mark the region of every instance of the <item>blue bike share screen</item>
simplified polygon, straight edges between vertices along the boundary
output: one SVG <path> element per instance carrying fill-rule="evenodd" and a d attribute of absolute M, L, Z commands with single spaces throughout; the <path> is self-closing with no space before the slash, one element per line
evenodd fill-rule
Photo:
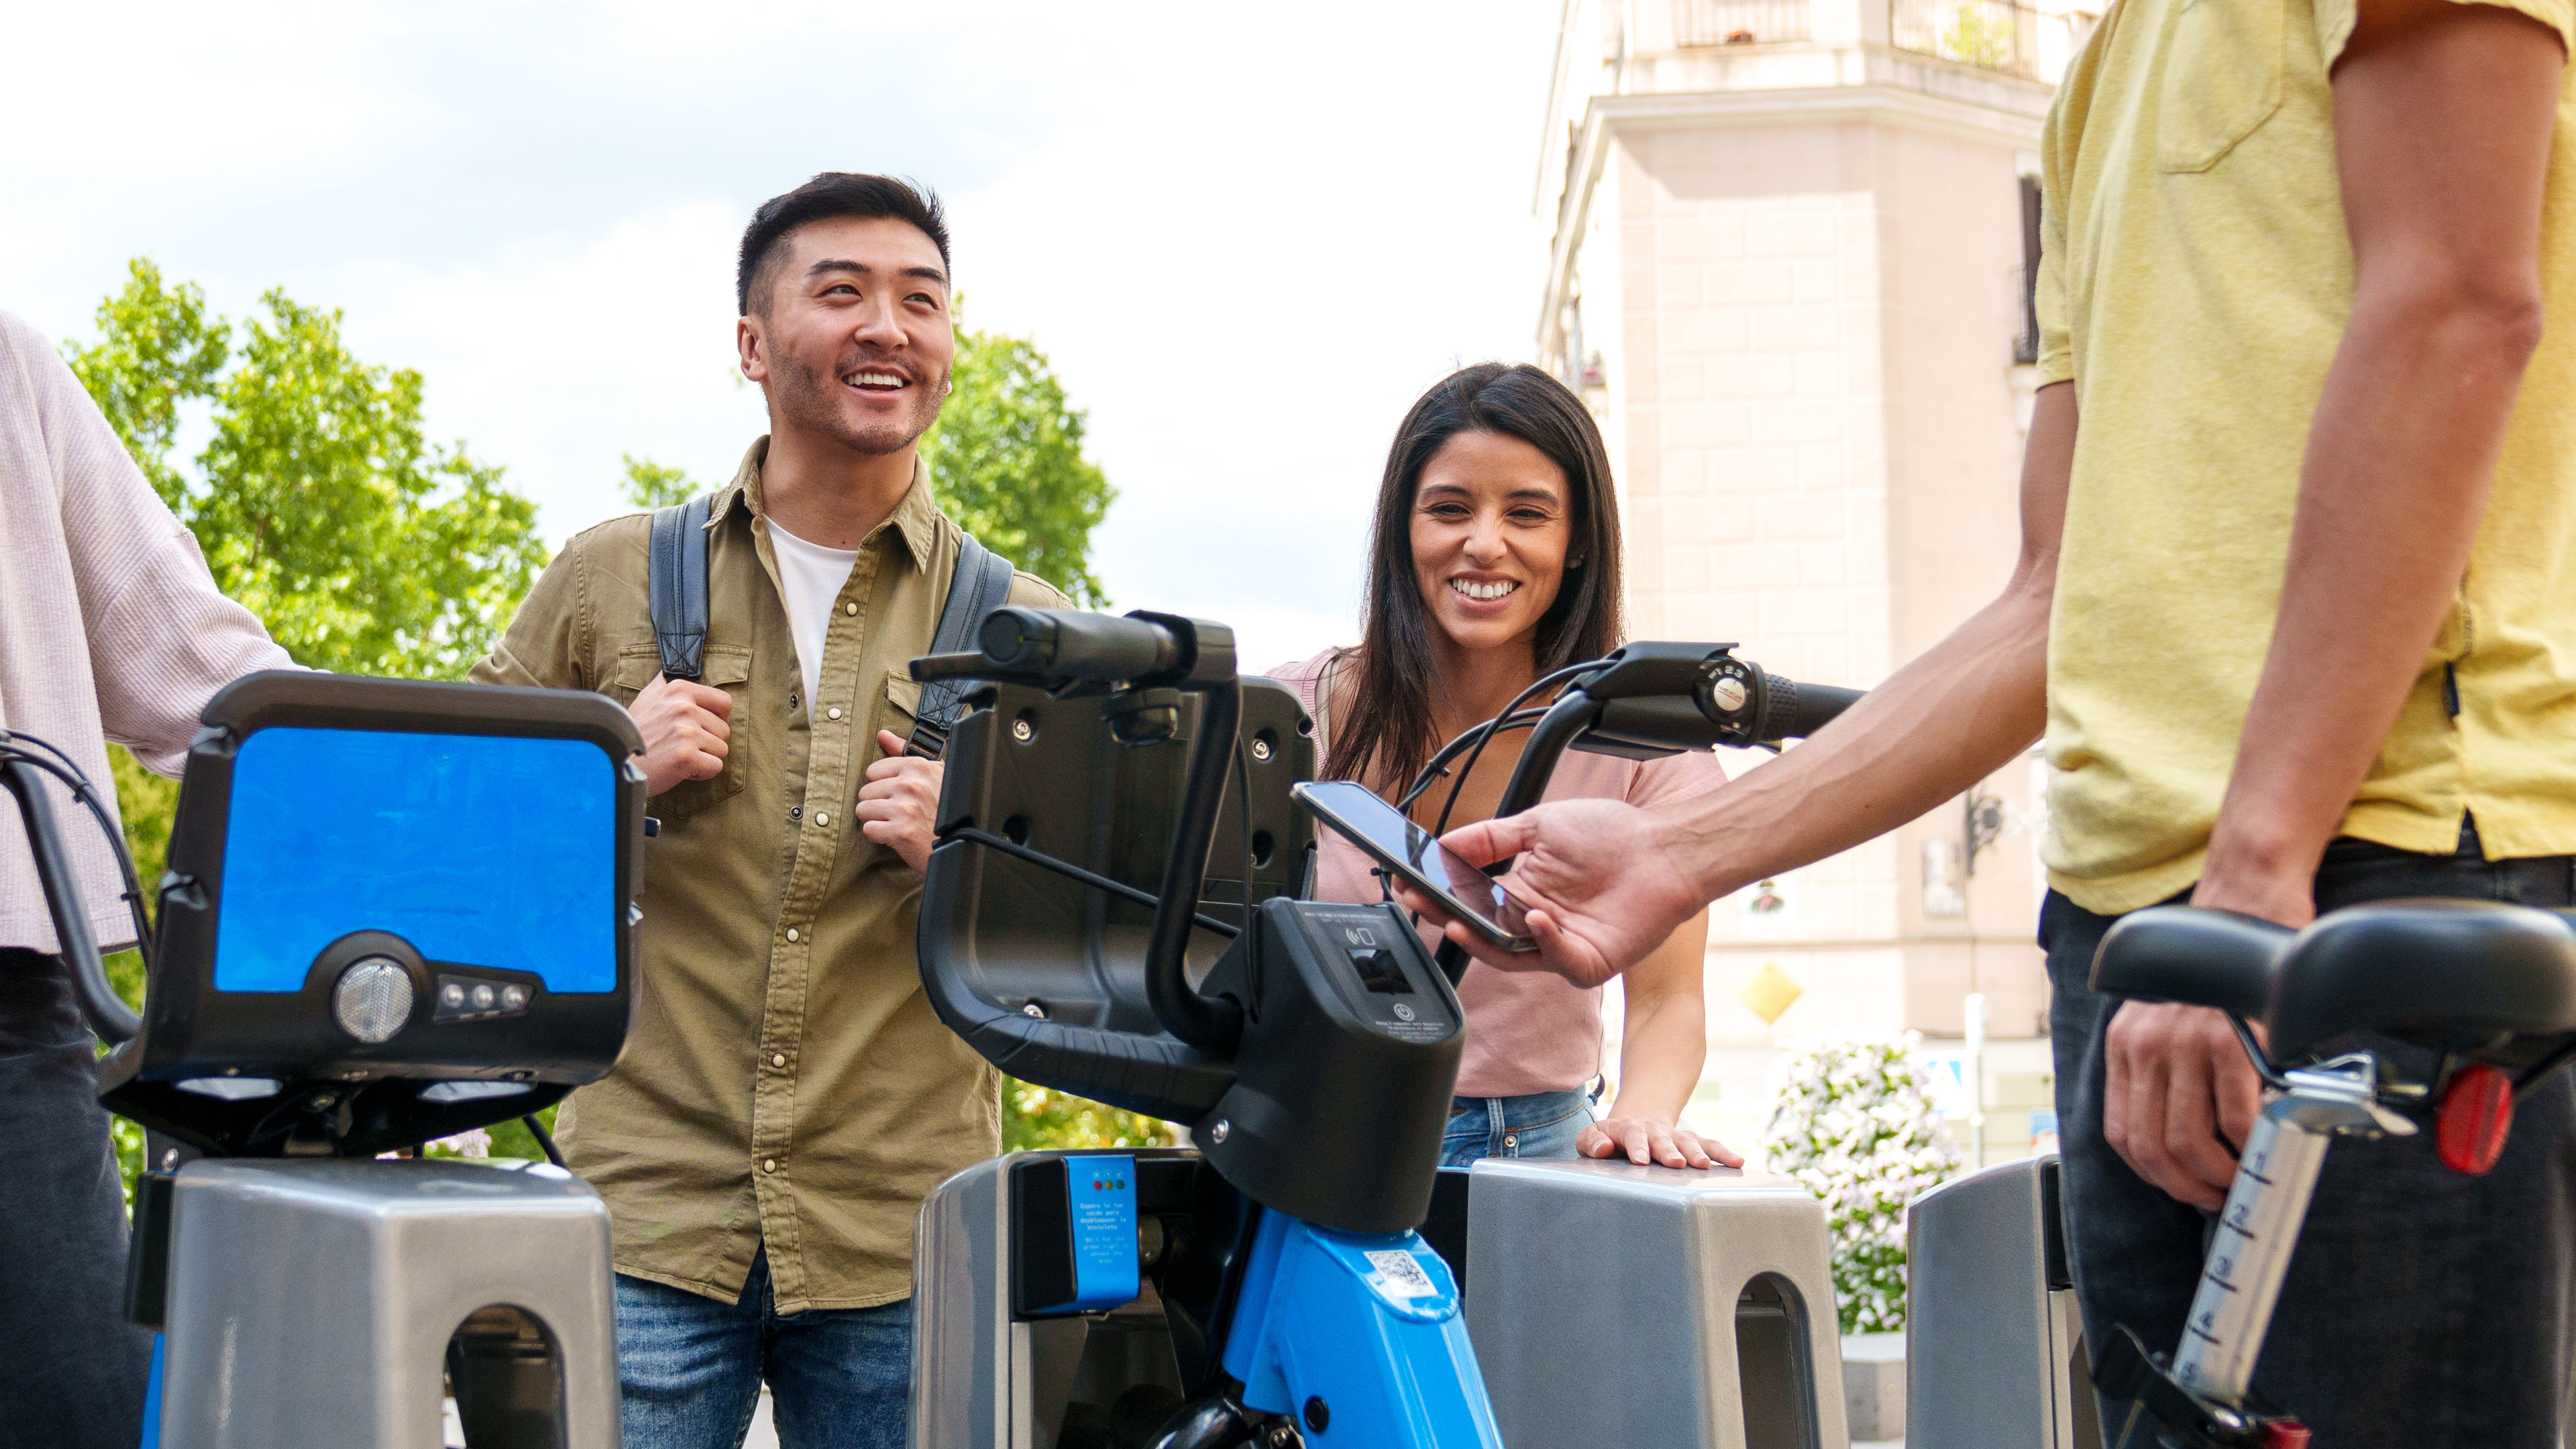
<path fill-rule="evenodd" d="M 598 744 L 574 739 L 273 727 L 249 735 L 234 763 L 222 882 L 225 907 L 213 965 L 217 991 L 298 992 L 322 949 L 353 931 L 378 930 L 402 936 L 427 960 L 531 973 L 552 993 L 603 993 L 616 988 L 616 764 Z"/>

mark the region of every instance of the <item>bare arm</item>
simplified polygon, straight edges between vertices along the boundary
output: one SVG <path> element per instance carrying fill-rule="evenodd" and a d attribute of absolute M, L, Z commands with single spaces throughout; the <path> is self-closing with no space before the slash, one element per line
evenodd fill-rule
<path fill-rule="evenodd" d="M 1708 916 L 1704 910 L 1682 925 L 1668 940 L 1623 976 L 1624 1020 L 1619 1087 L 1608 1116 L 1579 1135 L 1577 1151 L 1595 1159 L 1619 1154 L 1640 1165 L 1656 1162 L 1669 1167 L 1742 1166 L 1742 1157 L 1719 1142 L 1677 1125 L 1704 1066 L 1706 1051 L 1704 984 Z"/>
<path fill-rule="evenodd" d="M 2021 540 L 2016 566 L 2000 594 L 1934 647 L 1902 668 L 1819 734 L 1722 790 L 1672 810 L 1678 830 L 1699 864 L 1699 885 L 1710 899 L 1847 849 L 1895 829 L 1974 785 L 2026 750 L 2045 725 L 2048 628 L 2077 427 L 2075 387 L 2061 383 L 2039 390 L 2020 484 Z"/>
<path fill-rule="evenodd" d="M 2538 251 L 2544 182 L 2566 56 L 2555 32 L 2501 7 L 2438 0 L 2366 0 L 2333 79 L 2338 165 L 2357 271 L 2353 310 L 2312 423 L 2275 631 L 2193 901 L 2299 926 L 2312 919 L 2314 871 L 2394 724 L 2466 572 L 2521 377 L 2542 325 Z M 2236 1163 L 2214 1133 L 2241 1144 L 2259 1107 L 2259 1088 L 2219 1012 L 2138 1002 L 2122 1007 L 2109 1032 L 2106 1136 L 2143 1176 L 2182 1200 L 2213 1210 L 2221 1204 Z"/>
<path fill-rule="evenodd" d="M 2299 926 L 2311 918 L 2313 872 L 2382 746 L 2465 574 L 2524 367 L 2542 329 L 2539 213 L 2565 58 L 2556 35 L 2535 21 L 2495 6 L 2435 0 L 2368 0 L 2333 83 L 2339 167 L 2356 264 L 2354 309 L 2311 426 L 2276 633 L 2252 703 L 2197 900 Z"/>
<path fill-rule="evenodd" d="M 1567 801 L 1455 832 L 1447 843 L 1473 862 L 1520 854 L 1509 887 L 1531 905 L 1537 956 L 1497 952 L 1457 925 L 1450 937 L 1502 969 L 1550 969 L 1586 985 L 1604 980 L 1644 955 L 1708 902 L 1758 880 L 1847 849 L 1913 819 L 2000 768 L 2036 738 L 2044 724 L 2047 635 L 2078 417 L 2072 384 L 2056 384 L 2038 392 L 2021 483 L 2022 542 L 2014 571 L 1999 596 L 1812 739 L 1717 791 L 1650 811 L 1605 801 Z M 1406 893 L 1407 906 L 1427 911 L 1429 902 Z"/>

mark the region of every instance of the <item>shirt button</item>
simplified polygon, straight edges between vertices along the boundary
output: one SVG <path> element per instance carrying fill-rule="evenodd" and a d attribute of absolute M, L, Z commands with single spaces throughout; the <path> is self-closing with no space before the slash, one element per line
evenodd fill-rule
<path fill-rule="evenodd" d="M 827 827 L 829 822 L 829 812 L 819 810 L 815 813 L 814 820 L 818 827 Z"/>
<path fill-rule="evenodd" d="M 787 1060 L 783 1053 L 774 1053 L 771 1060 L 773 1067 L 782 1068 L 786 1065 Z"/>
<path fill-rule="evenodd" d="M 845 603 L 845 613 L 854 616 L 858 611 L 858 607 L 854 601 Z"/>
<path fill-rule="evenodd" d="M 799 933 L 796 928 L 790 927 L 785 932 L 785 936 L 786 940 L 792 943 L 799 940 Z"/>
<path fill-rule="evenodd" d="M 801 805 L 797 806 L 791 806 L 789 813 L 792 819 L 801 820 L 803 814 Z"/>
<path fill-rule="evenodd" d="M 838 707 L 828 707 L 826 711 L 827 718 L 831 720 L 837 720 L 841 718 L 842 714 L 842 710 Z"/>
<path fill-rule="evenodd" d="M 766 1173 L 775 1173 L 777 1166 L 776 1162 L 774 1158 L 771 1159 L 764 1159 L 762 1163 L 762 1170 Z"/>

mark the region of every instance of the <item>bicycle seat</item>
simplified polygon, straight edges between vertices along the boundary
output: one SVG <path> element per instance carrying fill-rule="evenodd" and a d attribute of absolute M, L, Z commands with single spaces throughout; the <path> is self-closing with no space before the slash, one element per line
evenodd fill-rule
<path fill-rule="evenodd" d="M 2297 934 L 2275 923 L 2213 909 L 2167 906 L 2138 911 L 2118 920 L 2099 944 L 2090 979 L 2095 990 L 2114 996 L 2146 998 L 2219 1008 L 2248 1018 L 2261 1019 L 2268 1010 L 2275 968 Z"/>
<path fill-rule="evenodd" d="M 2276 1059 L 2295 1060 L 2340 1037 L 2369 1031 L 2456 1048 L 2459 1037 L 2528 1037 L 2576 1031 L 2576 929 L 2554 912 L 2492 902 L 2418 900 L 2361 905 L 2334 912 L 2300 933 L 2276 970 L 2267 1022 Z"/>
<path fill-rule="evenodd" d="M 2107 933 L 2093 965 L 2092 984 L 2107 994 L 2216 1006 L 2267 1025 L 2271 1057 L 2286 1064 L 2308 1059 L 2343 1037 L 2366 1032 L 2412 1039 L 2479 1058 L 2498 1054 L 2511 1040 L 2576 1032 L 2576 930 L 2558 913 L 2491 902 L 2412 899 L 2339 909 L 2296 934 L 2271 923 L 2213 910 L 2163 906 L 2127 916 Z"/>

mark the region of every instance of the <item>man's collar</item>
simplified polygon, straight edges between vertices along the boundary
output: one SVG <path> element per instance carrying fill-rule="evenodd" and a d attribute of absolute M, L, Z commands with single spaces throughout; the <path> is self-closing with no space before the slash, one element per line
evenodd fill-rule
<path fill-rule="evenodd" d="M 912 483 L 890 518 L 916 569 L 927 572 L 935 555 L 941 514 L 934 499 L 926 465 L 916 451 Z"/>
<path fill-rule="evenodd" d="M 915 569 L 927 571 L 934 557 L 941 515 L 932 493 L 926 465 L 916 452 L 911 485 L 888 519 Z M 716 494 L 711 507 L 708 528 L 726 519 L 737 505 L 754 518 L 766 518 L 765 496 L 762 490 L 762 471 L 770 441 L 766 434 L 750 445 L 732 481 Z"/>

